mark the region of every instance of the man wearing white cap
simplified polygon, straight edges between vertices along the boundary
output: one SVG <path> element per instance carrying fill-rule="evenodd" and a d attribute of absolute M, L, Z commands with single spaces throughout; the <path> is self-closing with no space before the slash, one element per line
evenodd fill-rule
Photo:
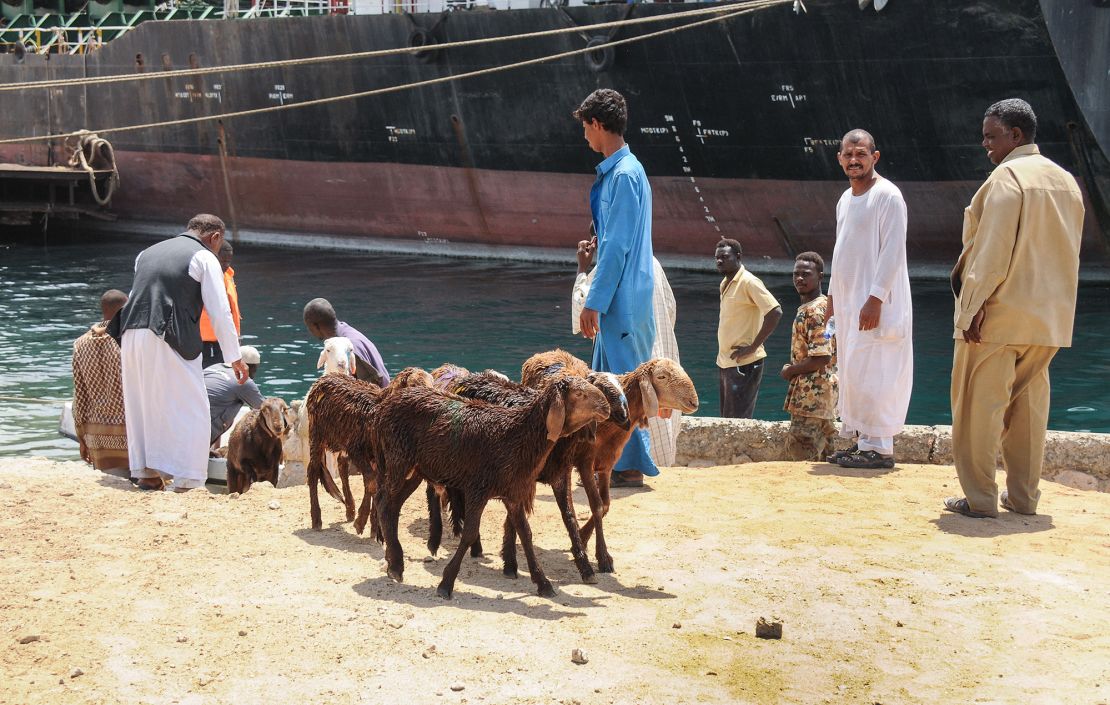
<path fill-rule="evenodd" d="M 245 404 L 254 409 L 260 408 L 263 402 L 263 397 L 254 379 L 260 364 L 260 354 L 254 346 L 245 345 L 240 347 L 241 360 L 247 366 L 249 377 L 242 385 L 237 382 L 231 365 L 224 363 L 215 363 L 204 370 L 204 380 L 210 408 L 211 426 L 210 442 L 215 443 L 225 431 L 231 427 L 241 407 Z"/>

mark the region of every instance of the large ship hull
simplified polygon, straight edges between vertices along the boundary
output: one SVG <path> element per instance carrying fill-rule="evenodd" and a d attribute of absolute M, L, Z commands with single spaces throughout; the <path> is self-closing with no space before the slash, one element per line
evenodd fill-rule
<path fill-rule="evenodd" d="M 842 133 L 859 126 L 875 133 L 881 153 L 878 170 L 901 187 L 910 209 L 910 259 L 922 262 L 952 261 L 959 250 L 962 210 L 991 167 L 979 142 L 983 110 L 997 99 L 1017 95 L 1033 103 L 1041 123 L 1037 141 L 1043 152 L 1076 174 L 1090 196 L 1083 257 L 1090 263 L 1107 263 L 1107 157 L 1072 90 L 1037 0 L 893 2 L 881 13 L 861 12 L 847 0 L 808 0 L 808 13 L 796 17 L 787 5 L 616 48 L 612 66 L 595 71 L 581 56 L 374 97 L 206 123 L 110 134 L 122 180 L 112 208 L 125 219 L 181 221 L 197 211 L 214 211 L 250 229 L 462 242 L 566 247 L 582 237 L 588 225 L 587 194 L 599 156 L 590 152 L 570 111 L 596 87 L 616 87 L 630 99 L 628 141 L 647 169 L 654 189 L 654 244 L 659 252 L 704 255 L 722 235 L 741 240 L 749 257 L 783 258 L 805 249 L 832 250 L 835 203 L 847 185 L 834 156 Z M 683 23 L 681 5 L 606 5 L 575 8 L 229 21 L 151 22 L 86 56 L 0 56 L 0 83 L 235 64 L 407 46 L 415 27 L 427 28 L 439 42 L 492 37 L 666 13 Z M 116 127 L 291 103 L 460 74 L 583 47 L 590 35 L 575 34 L 446 50 L 422 58 L 406 55 L 211 76 L 44 90 L 4 94 L 0 137 Z M 62 144 L 0 145 L 0 160 L 43 164 L 62 155 Z M 665 25 L 622 27 L 615 40 L 641 35 Z"/>

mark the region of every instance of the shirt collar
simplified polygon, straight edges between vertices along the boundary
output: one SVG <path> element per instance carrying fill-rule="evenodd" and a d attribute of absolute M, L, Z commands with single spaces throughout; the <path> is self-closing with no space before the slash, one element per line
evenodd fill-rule
<path fill-rule="evenodd" d="M 1037 155 L 1040 153 L 1036 144 L 1027 144 L 1014 148 L 1002 161 L 1000 165 L 1005 163 L 1013 159 L 1019 158 L 1024 156 Z"/>
<path fill-rule="evenodd" d="M 744 265 L 740 263 L 739 269 L 734 274 L 731 279 L 723 278 L 720 287 L 722 294 L 734 283 L 739 281 L 746 271 Z"/>
<path fill-rule="evenodd" d="M 630 154 L 630 150 L 627 144 L 626 144 L 604 160 L 596 167 L 597 174 L 601 176 L 607 173 L 625 156 Z"/>

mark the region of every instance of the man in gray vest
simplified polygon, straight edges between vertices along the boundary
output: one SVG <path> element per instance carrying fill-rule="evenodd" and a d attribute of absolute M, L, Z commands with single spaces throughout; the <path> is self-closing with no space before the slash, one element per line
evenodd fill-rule
<path fill-rule="evenodd" d="M 122 375 L 130 471 L 141 489 L 160 489 L 170 479 L 176 492 L 203 486 L 206 481 L 210 423 L 209 406 L 201 364 L 202 343 L 198 324 L 202 309 L 207 309 L 223 351 L 240 385 L 248 379 L 248 367 L 243 363 L 223 281 L 222 270 L 216 255 L 224 239 L 224 222 L 214 215 L 200 214 L 189 222 L 185 233 L 147 248 L 137 256 L 132 292 L 116 323 L 121 337 Z"/>

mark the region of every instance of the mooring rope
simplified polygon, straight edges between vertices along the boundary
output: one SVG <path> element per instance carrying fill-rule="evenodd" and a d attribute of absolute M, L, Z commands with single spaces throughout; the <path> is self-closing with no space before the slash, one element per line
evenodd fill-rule
<path fill-rule="evenodd" d="M 387 94 L 496 73 L 598 51 L 599 47 L 594 46 L 563 52 L 504 65 L 404 84 L 343 95 L 231 112 L 128 126 L 94 129 L 97 134 L 108 134 L 192 124 L 268 113 L 327 104 Z M 712 23 L 724 21 L 776 5 L 788 4 L 794 0 L 762 0 L 758 5 L 733 6 L 743 8 L 728 13 L 695 22 L 650 33 L 606 43 L 603 48 L 614 47 L 675 33 Z M 67 133 L 4 139 L 0 140 L 0 144 L 22 143 L 71 138 L 83 134 L 84 130 Z M 420 51 L 432 51 L 427 47 L 422 47 Z M 447 45 L 435 45 L 442 48 Z"/>
<path fill-rule="evenodd" d="M 219 67 L 195 68 L 166 71 L 69 79 L 58 79 L 0 84 L 0 91 L 25 90 L 41 88 L 84 86 L 122 82 L 166 79 L 187 76 L 201 76 L 211 74 L 259 70 L 382 57 L 403 54 L 411 54 L 482 45 L 508 41 L 533 39 L 570 33 L 586 33 L 594 30 L 682 19 L 704 15 L 733 13 L 738 7 L 753 11 L 789 3 L 794 0 L 753 0 L 743 4 L 730 4 L 669 14 L 613 21 L 513 35 L 459 41 L 412 47 L 404 47 L 311 57 L 232 65 Z"/>

